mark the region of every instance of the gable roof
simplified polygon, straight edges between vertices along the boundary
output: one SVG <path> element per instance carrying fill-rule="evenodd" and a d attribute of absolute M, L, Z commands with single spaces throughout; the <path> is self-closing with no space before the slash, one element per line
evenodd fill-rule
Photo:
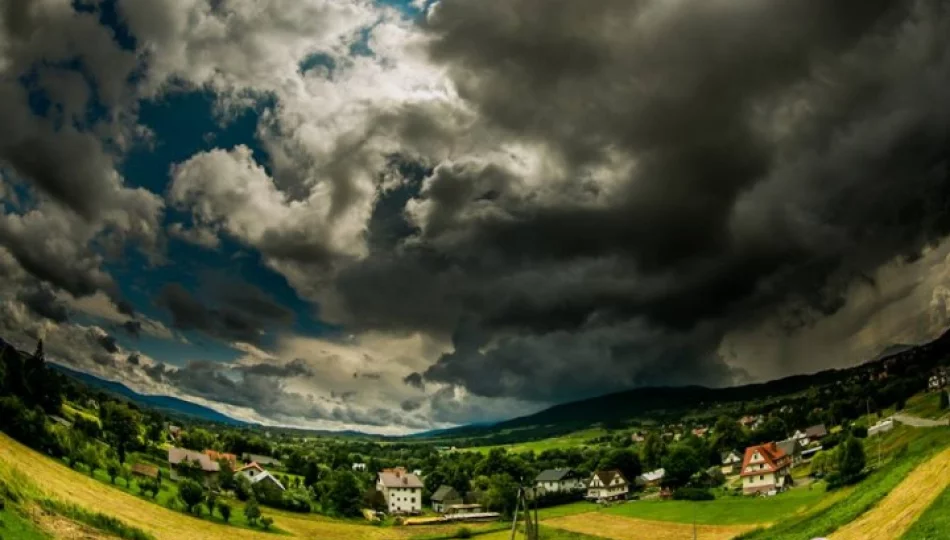
<path fill-rule="evenodd" d="M 790 457 L 773 442 L 760 445 L 751 446 L 746 449 L 742 465 L 742 471 L 739 476 L 745 476 L 758 475 L 764 472 L 775 472 L 788 464 Z M 752 457 L 757 453 L 762 456 L 764 468 L 751 471 L 745 471 L 752 460 Z"/>
<path fill-rule="evenodd" d="M 206 472 L 218 472 L 220 468 L 218 463 L 214 461 L 207 455 L 201 452 L 173 447 L 168 449 L 168 462 L 172 465 L 178 465 L 184 461 L 195 462 L 199 465 L 202 470 Z"/>
<path fill-rule="evenodd" d="M 237 461 L 237 456 L 233 454 L 224 452 L 219 452 L 211 449 L 207 449 L 203 452 L 207 455 L 214 461 L 226 460 L 233 463 Z"/>
<path fill-rule="evenodd" d="M 440 502 L 448 500 L 461 500 L 462 498 L 456 490 L 450 486 L 443 484 L 434 492 L 430 498 L 433 501 Z"/>
<path fill-rule="evenodd" d="M 535 481 L 538 482 L 557 482 L 565 479 L 566 478 L 572 478 L 577 476 L 571 468 L 559 468 L 557 469 L 547 469 L 538 474 Z"/>
<path fill-rule="evenodd" d="M 724 463 L 728 460 L 731 461 L 740 461 L 741 457 L 737 450 L 731 450 L 720 454 L 721 462 Z"/>
<path fill-rule="evenodd" d="M 601 483 L 605 486 L 609 486 L 614 479 L 618 477 L 626 484 L 627 480 L 622 473 L 618 470 L 603 470 L 601 471 L 595 471 L 593 476 L 599 479 Z"/>
<path fill-rule="evenodd" d="M 242 454 L 242 459 L 249 462 L 255 462 L 267 465 L 271 465 L 280 466 L 281 464 L 280 460 L 267 456 L 248 453 Z"/>
<path fill-rule="evenodd" d="M 286 489 L 280 481 L 268 471 L 263 471 L 262 473 L 257 475 L 250 479 L 252 484 L 256 484 L 266 479 L 269 479 L 277 485 L 282 491 Z"/>
<path fill-rule="evenodd" d="M 252 462 L 237 469 L 235 472 L 239 472 L 250 469 L 255 469 L 261 472 L 268 472 L 256 462 Z"/>
<path fill-rule="evenodd" d="M 827 436 L 828 433 L 824 424 L 820 424 L 809 427 L 805 431 L 805 435 L 810 438 L 819 438 Z"/>
<path fill-rule="evenodd" d="M 638 477 L 641 481 L 647 483 L 657 481 L 663 479 L 665 475 L 665 468 L 660 468 L 653 471 L 646 472 L 642 474 Z"/>
<path fill-rule="evenodd" d="M 425 486 L 416 474 L 406 472 L 404 468 L 396 468 L 394 469 L 384 469 L 378 473 L 378 482 L 388 488 L 394 488 L 398 487 L 405 488 L 421 488 Z"/>
<path fill-rule="evenodd" d="M 790 438 L 776 443 L 777 448 L 779 448 L 784 454 L 791 455 L 800 454 L 802 447 L 800 440 L 794 438 Z"/>

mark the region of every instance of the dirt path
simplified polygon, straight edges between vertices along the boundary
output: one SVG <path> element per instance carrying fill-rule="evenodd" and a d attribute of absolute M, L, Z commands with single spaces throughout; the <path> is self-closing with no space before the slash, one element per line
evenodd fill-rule
<path fill-rule="evenodd" d="M 901 423 L 914 427 L 937 427 L 950 425 L 950 419 L 933 420 L 929 419 L 921 418 L 900 413 L 894 414 L 894 419 Z"/>
<path fill-rule="evenodd" d="M 644 520 L 595 512 L 590 512 L 544 520 L 542 524 L 554 528 L 616 540 L 639 540 L 643 539 L 656 540 L 685 540 L 693 538 L 693 525 L 689 524 Z M 700 540 L 726 540 L 757 527 L 756 525 L 730 525 L 726 526 L 700 525 L 696 527 L 696 538 Z"/>
<path fill-rule="evenodd" d="M 904 480 L 873 508 L 851 523 L 843 527 L 830 536 L 832 540 L 879 540 L 899 538 L 920 516 L 950 483 L 950 449 L 946 449 L 912 471 Z"/>

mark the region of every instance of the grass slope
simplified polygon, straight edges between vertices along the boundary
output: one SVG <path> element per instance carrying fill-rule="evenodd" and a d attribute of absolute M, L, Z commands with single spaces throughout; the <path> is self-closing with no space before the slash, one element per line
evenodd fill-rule
<path fill-rule="evenodd" d="M 944 489 L 940 496 L 934 501 L 924 513 L 901 538 L 905 540 L 936 540 L 950 537 L 950 487 Z"/>
<path fill-rule="evenodd" d="M 41 530 L 29 519 L 20 515 L 16 510 L 9 507 L 0 512 L 0 539 L 21 540 L 50 540 L 52 537 Z"/>
<path fill-rule="evenodd" d="M 547 438 L 539 440 L 515 444 L 492 445 L 464 448 L 459 450 L 487 453 L 494 448 L 503 448 L 511 452 L 524 452 L 531 451 L 538 453 L 548 450 L 574 448 L 587 446 L 590 440 L 607 434 L 607 430 L 600 428 L 590 428 L 560 436 Z"/>

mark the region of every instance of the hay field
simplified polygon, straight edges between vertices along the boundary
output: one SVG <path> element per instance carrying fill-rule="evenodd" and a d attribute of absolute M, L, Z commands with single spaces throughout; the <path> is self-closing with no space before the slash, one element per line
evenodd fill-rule
<path fill-rule="evenodd" d="M 895 488 L 873 508 L 854 521 L 844 526 L 830 536 L 832 540 L 856 540 L 889 539 L 897 538 L 907 531 L 910 527 L 931 504 L 950 484 L 950 449 L 946 449 L 915 469 Z"/>
<path fill-rule="evenodd" d="M 564 530 L 616 540 L 682 540 L 693 537 L 693 524 L 654 521 L 630 518 L 596 512 L 554 518 L 543 521 L 543 525 Z M 727 540 L 754 528 L 754 525 L 697 525 L 697 540 Z"/>

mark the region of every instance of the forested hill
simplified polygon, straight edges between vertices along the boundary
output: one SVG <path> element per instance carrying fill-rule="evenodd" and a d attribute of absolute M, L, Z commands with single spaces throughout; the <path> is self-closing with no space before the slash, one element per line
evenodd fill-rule
<path fill-rule="evenodd" d="M 846 380 L 862 372 L 881 370 L 886 362 L 899 375 L 892 384 L 919 384 L 936 364 L 950 357 L 950 329 L 934 341 L 917 346 L 889 347 L 873 360 L 851 368 L 827 370 L 811 374 L 798 375 L 763 383 L 721 388 L 708 388 L 699 386 L 677 387 L 652 387 L 635 389 L 557 405 L 534 414 L 505 421 L 489 426 L 467 426 L 426 434 L 429 439 L 459 439 L 473 437 L 489 437 L 495 434 L 532 430 L 548 433 L 565 432 L 595 424 L 610 425 L 638 418 L 675 417 L 687 412 L 710 408 L 714 404 L 753 402 L 794 394 Z"/>

